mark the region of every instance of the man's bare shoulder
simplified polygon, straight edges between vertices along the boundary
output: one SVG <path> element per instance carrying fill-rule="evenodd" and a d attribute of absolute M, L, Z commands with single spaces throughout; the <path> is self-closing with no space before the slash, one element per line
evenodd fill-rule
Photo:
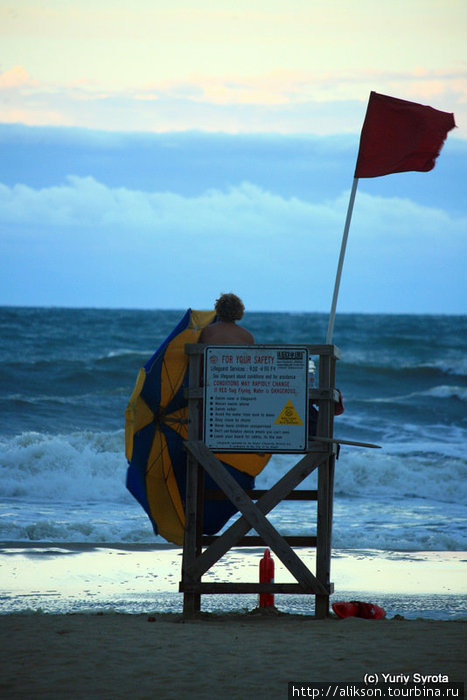
<path fill-rule="evenodd" d="M 255 339 L 254 339 L 252 334 L 245 328 L 241 328 L 240 326 L 236 326 L 237 330 L 240 331 L 238 338 L 239 338 L 239 342 L 238 340 L 239 345 L 254 345 L 255 343 Z"/>
<path fill-rule="evenodd" d="M 202 330 L 198 342 L 208 344 L 253 344 L 255 343 L 253 335 L 246 329 L 234 324 L 216 323 L 215 324 L 208 326 Z"/>
<path fill-rule="evenodd" d="M 245 344 L 254 344 L 255 342 L 253 335 L 246 329 L 237 326 L 237 330 L 242 332 L 241 333 L 239 337 L 241 338 L 241 342 Z"/>

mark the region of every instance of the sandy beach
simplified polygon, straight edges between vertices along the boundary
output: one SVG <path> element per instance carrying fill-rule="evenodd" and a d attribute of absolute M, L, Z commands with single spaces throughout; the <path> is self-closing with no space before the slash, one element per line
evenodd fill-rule
<path fill-rule="evenodd" d="M 2 652 L 0 695 L 7 698 L 177 698 L 181 697 L 286 698 L 288 682 L 363 682 L 366 673 L 441 675 L 454 682 L 466 680 L 465 650 L 467 638 L 467 620 L 458 613 L 465 598 L 465 553 L 434 552 L 405 555 L 366 551 L 336 552 L 331 566 L 337 592 L 332 599 L 362 599 L 384 605 L 389 613 L 386 620 L 371 621 L 354 618 L 315 620 L 308 596 L 276 596 L 276 610 L 260 612 L 254 596 L 204 596 L 200 615 L 195 620 L 184 620 L 181 614 L 182 596 L 177 592 L 181 558 L 179 549 L 168 546 L 139 547 L 7 544 L 0 549 L 1 589 L 0 641 Z M 230 580 L 255 580 L 261 551 L 232 550 L 214 575 Z M 438 605 L 440 619 L 424 619 L 424 611 Z M 288 580 L 287 572 L 278 565 L 276 580 Z M 456 619 L 450 619 L 449 604 L 454 605 Z"/>
<path fill-rule="evenodd" d="M 185 622 L 180 615 L 122 615 L 114 614 L 14 615 L 0 616 L 0 634 L 3 656 L 0 690 L 3 698 L 204 698 L 213 697 L 236 698 L 287 698 L 287 682 L 317 682 L 322 681 L 361 682 L 368 673 L 443 675 L 456 682 L 466 678 L 465 650 L 467 622 L 412 621 L 394 620 L 368 621 L 356 618 L 319 620 L 304 616 L 239 614 L 220 616 L 205 614 L 199 619 Z"/>

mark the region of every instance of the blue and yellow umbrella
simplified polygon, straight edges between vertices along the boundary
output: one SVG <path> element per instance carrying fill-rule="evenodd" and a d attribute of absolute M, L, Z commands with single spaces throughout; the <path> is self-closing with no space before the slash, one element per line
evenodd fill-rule
<path fill-rule="evenodd" d="M 214 320 L 216 312 L 188 310 L 180 322 L 138 374 L 136 384 L 125 412 L 125 450 L 129 465 L 127 473 L 127 487 L 142 506 L 151 520 L 155 533 L 178 545 L 183 545 L 185 522 L 186 453 L 182 441 L 187 439 L 187 427 L 188 411 L 184 390 L 188 385 L 188 357 L 185 353 L 185 344 L 197 342 L 202 329 Z M 269 456 L 252 454 L 216 454 L 243 489 L 254 488 L 254 478 L 267 464 Z M 229 500 L 211 501 L 205 500 L 203 520 L 203 533 L 209 534 L 217 533 L 237 510 Z M 215 484 L 207 474 L 204 479 L 206 488 L 216 488 Z"/>

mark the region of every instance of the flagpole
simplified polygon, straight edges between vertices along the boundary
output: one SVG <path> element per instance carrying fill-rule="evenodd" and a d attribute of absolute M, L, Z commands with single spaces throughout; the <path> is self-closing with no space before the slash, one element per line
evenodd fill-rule
<path fill-rule="evenodd" d="M 333 332 L 338 296 L 341 277 L 347 242 L 350 225 L 358 182 L 358 178 L 354 178 L 350 196 L 344 230 L 342 240 L 340 253 L 337 270 L 333 296 L 327 333 L 326 344 L 331 344 L 332 342 Z"/>

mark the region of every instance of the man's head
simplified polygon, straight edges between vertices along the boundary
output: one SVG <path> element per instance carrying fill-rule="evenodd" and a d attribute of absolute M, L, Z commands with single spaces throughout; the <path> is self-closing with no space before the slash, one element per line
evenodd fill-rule
<path fill-rule="evenodd" d="M 223 294 L 216 300 L 215 307 L 216 312 L 221 321 L 234 322 L 232 321 L 240 320 L 243 316 L 245 308 L 243 303 L 239 297 L 232 293 Z"/>

